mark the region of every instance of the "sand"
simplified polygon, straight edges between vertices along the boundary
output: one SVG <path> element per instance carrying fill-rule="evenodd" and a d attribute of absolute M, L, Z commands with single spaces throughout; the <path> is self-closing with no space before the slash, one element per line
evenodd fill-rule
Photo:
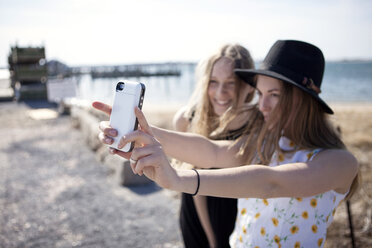
<path fill-rule="evenodd" d="M 360 189 L 350 200 L 352 216 L 356 241 L 356 247 L 372 247 L 372 226 L 371 222 L 372 210 L 372 104 L 363 103 L 343 104 L 331 104 L 336 114 L 331 118 L 335 124 L 340 126 L 344 142 L 349 150 L 355 155 L 359 162 L 362 176 L 362 181 Z M 326 246 L 324 247 L 351 247 L 349 235 L 349 228 L 347 219 L 346 204 L 342 202 L 336 212 L 334 222 L 330 225 Z"/>
<path fill-rule="evenodd" d="M 68 115 L 57 116 L 57 109 L 49 106 L 11 102 L 1 102 L 0 107 L 0 116 L 1 120 L 0 135 L 0 248 L 29 247 L 108 247 L 112 248 L 131 247 L 182 247 L 182 238 L 177 223 L 179 204 L 178 199 L 169 195 L 167 190 L 162 190 L 153 183 L 144 185 L 124 187 L 118 184 L 114 177 L 114 171 L 100 162 L 93 151 L 88 147 L 82 131 L 72 127 L 71 119 Z"/>

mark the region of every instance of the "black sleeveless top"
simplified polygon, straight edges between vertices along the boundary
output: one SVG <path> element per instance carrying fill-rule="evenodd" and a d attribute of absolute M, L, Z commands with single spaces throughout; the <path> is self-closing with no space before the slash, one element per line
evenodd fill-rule
<path fill-rule="evenodd" d="M 214 234 L 216 241 L 217 248 L 222 248 L 229 247 L 229 238 L 234 228 L 237 212 L 237 199 L 206 196 L 207 200 L 207 207 L 209 218 Z M 193 198 L 190 194 L 182 193 L 181 199 L 180 220 L 180 226 L 184 242 L 186 248 L 204 247 L 208 248 L 209 246 L 208 240 L 201 224 L 195 207 Z M 214 140 L 234 140 L 240 137 L 245 129 L 246 125 L 244 125 L 237 129 L 228 131 L 223 135 L 222 135 Z M 189 120 L 191 123 L 195 112 L 193 111 Z"/>

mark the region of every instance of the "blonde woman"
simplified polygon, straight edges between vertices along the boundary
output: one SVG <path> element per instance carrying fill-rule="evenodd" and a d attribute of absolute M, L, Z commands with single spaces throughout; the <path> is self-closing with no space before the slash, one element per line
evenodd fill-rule
<path fill-rule="evenodd" d="M 306 42 L 290 40 L 280 40 L 273 45 L 259 70 L 236 70 L 237 74 L 244 79 L 253 75 L 257 76 L 256 88 L 259 95 L 258 108 L 265 122 L 262 128 L 256 129 L 241 143 L 237 142 L 233 144 L 225 142 L 212 141 L 198 135 L 173 132 L 149 126 L 143 114 L 138 108 L 135 111 L 142 130 L 130 133 L 121 139 L 120 146 L 124 146 L 128 142 L 136 142 L 137 146 L 132 153 L 124 153 L 113 150 L 111 152 L 132 160 L 131 166 L 134 173 L 145 175 L 163 187 L 182 192 L 195 194 L 238 198 L 238 214 L 235 227 L 230 239 L 230 245 L 234 247 L 323 247 L 326 239 L 327 228 L 331 223 L 338 204 L 344 199 L 351 196 L 357 187 L 359 177 L 357 160 L 346 148 L 328 119 L 328 115 L 333 113 L 332 109 L 319 97 L 324 69 L 324 58 L 320 49 Z M 226 167 L 219 170 L 175 170 L 169 163 L 164 152 L 174 157 L 201 167 Z M 247 166 L 237 166 L 247 162 L 243 156 L 235 156 L 242 147 L 246 152 L 255 149 L 257 154 L 255 164 Z M 111 128 L 102 122 L 100 138 L 103 143 Z M 92 105 L 106 113 L 110 113 L 110 106 L 97 102 Z M 257 139 L 256 149 L 246 142 Z"/>
<path fill-rule="evenodd" d="M 199 63 L 197 68 L 198 82 L 189 104 L 176 113 L 174 120 L 175 130 L 183 132 L 191 132 L 199 134 L 209 138 L 223 140 L 234 140 L 241 136 L 245 128 L 248 116 L 244 110 L 254 97 L 254 88 L 237 77 L 234 73 L 234 69 L 253 69 L 254 65 L 253 61 L 248 50 L 237 44 L 225 44 L 218 51 Z M 229 237 L 233 230 L 235 222 L 237 210 L 237 200 L 233 198 L 226 198 L 199 196 L 193 196 L 182 192 L 181 200 L 180 219 L 180 225 L 185 247 L 229 247 Z M 220 123 L 227 119 L 232 120 L 223 125 Z M 238 117 L 237 113 L 241 113 Z"/>

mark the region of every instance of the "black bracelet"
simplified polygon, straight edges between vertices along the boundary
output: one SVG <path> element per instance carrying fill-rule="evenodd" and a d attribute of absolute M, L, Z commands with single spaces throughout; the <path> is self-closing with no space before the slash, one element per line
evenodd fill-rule
<path fill-rule="evenodd" d="M 196 196 L 199 190 L 200 182 L 200 176 L 198 171 L 194 168 L 191 170 L 194 170 L 196 172 L 197 176 L 197 186 L 196 190 L 194 194 L 192 194 L 192 196 Z"/>

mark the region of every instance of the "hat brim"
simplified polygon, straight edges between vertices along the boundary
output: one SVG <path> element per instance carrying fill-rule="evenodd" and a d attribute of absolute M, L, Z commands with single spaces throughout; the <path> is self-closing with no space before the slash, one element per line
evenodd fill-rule
<path fill-rule="evenodd" d="M 325 112 L 329 114 L 334 114 L 333 110 L 313 91 L 305 87 L 300 85 L 287 77 L 279 73 L 272 71 L 260 69 L 235 69 L 234 72 L 243 80 L 249 84 L 254 87 L 256 87 L 256 85 L 252 84 L 250 79 L 255 75 L 262 75 L 271 77 L 284 81 L 293 85 L 297 87 L 306 92 L 316 99 L 322 106 L 323 107 Z"/>

